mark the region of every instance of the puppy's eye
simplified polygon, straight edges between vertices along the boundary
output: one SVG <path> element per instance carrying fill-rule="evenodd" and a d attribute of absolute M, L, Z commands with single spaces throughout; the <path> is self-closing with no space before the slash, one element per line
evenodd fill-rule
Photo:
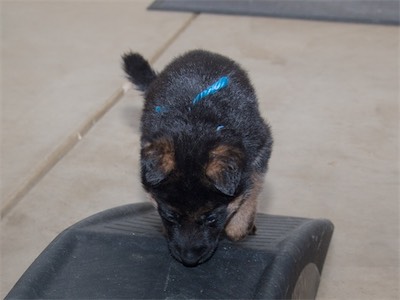
<path fill-rule="evenodd" d="M 217 219 L 215 215 L 210 215 L 206 217 L 205 216 L 204 224 L 210 226 L 208 225 L 212 225 L 216 223 Z"/>

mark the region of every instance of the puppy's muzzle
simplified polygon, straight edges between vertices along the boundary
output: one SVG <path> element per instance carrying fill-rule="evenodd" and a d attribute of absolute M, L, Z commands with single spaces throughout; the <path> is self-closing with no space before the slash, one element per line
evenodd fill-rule
<path fill-rule="evenodd" d="M 173 256 L 175 258 L 183 264 L 188 267 L 194 267 L 206 261 L 211 257 L 214 252 L 216 247 L 199 246 L 195 247 L 187 248 L 182 248 L 177 245 L 170 245 L 170 249 Z"/>

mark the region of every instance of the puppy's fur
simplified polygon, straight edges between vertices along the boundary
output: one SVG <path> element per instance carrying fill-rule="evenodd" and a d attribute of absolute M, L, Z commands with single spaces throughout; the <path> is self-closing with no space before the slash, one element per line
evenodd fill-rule
<path fill-rule="evenodd" d="M 245 71 L 233 61 L 223 56 L 201 50 L 194 50 L 175 59 L 158 75 L 140 54 L 128 53 L 123 56 L 123 67 L 129 78 L 136 87 L 144 93 L 145 102 L 141 122 L 141 171 L 142 183 L 158 210 L 164 225 L 170 251 L 173 256 L 187 266 L 194 266 L 208 260 L 216 249 L 221 233 L 225 232 L 228 238 L 237 241 L 255 232 L 254 221 L 257 203 L 256 199 L 261 189 L 272 147 L 272 139 L 269 127 L 260 116 L 256 95 Z M 229 78 L 229 85 L 205 97 L 195 105 L 191 102 L 198 94 L 225 76 Z"/>

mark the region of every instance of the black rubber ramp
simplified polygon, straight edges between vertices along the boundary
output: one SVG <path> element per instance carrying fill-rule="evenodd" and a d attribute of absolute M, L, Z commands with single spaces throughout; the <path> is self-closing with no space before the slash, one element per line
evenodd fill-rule
<path fill-rule="evenodd" d="M 399 15 L 400 11 L 400 0 L 224 0 L 220 1 L 210 0 L 157 0 L 150 5 L 149 9 L 154 10 L 184 11 L 186 12 L 226 14 L 288 18 L 349 22 L 397 25 L 400 23 Z"/>
<path fill-rule="evenodd" d="M 140 299 L 310 299 L 316 296 L 321 273 L 333 231 L 333 225 L 330 221 L 321 219 L 309 219 L 258 214 L 256 219 L 257 233 L 236 244 L 222 239 L 215 254 L 208 262 L 193 268 L 188 268 L 173 259 L 168 252 L 166 241 L 161 232 L 161 221 L 155 209 L 149 203 L 139 203 L 110 209 L 83 220 L 67 229 L 54 240 L 32 264 L 8 294 L 6 299 L 48 299 L 52 298 L 75 299 L 119 299 L 123 298 Z"/>

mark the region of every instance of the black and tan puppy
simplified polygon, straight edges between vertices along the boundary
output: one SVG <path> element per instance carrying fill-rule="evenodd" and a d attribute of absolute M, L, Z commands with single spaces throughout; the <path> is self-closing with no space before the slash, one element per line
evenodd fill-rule
<path fill-rule="evenodd" d="M 158 209 L 164 225 L 170 251 L 175 258 L 187 266 L 194 266 L 204 262 L 210 258 L 216 249 L 221 233 L 225 232 L 229 238 L 236 241 L 255 231 L 254 221 L 257 203 L 256 198 L 260 191 L 272 148 L 272 138 L 269 128 L 260 115 L 255 93 L 246 73 L 233 61 L 223 56 L 201 50 L 187 52 L 174 60 L 158 75 L 141 55 L 130 53 L 123 55 L 124 68 L 129 78 L 138 89 L 144 92 L 145 103 L 141 123 L 141 173 L 143 186 Z"/>

